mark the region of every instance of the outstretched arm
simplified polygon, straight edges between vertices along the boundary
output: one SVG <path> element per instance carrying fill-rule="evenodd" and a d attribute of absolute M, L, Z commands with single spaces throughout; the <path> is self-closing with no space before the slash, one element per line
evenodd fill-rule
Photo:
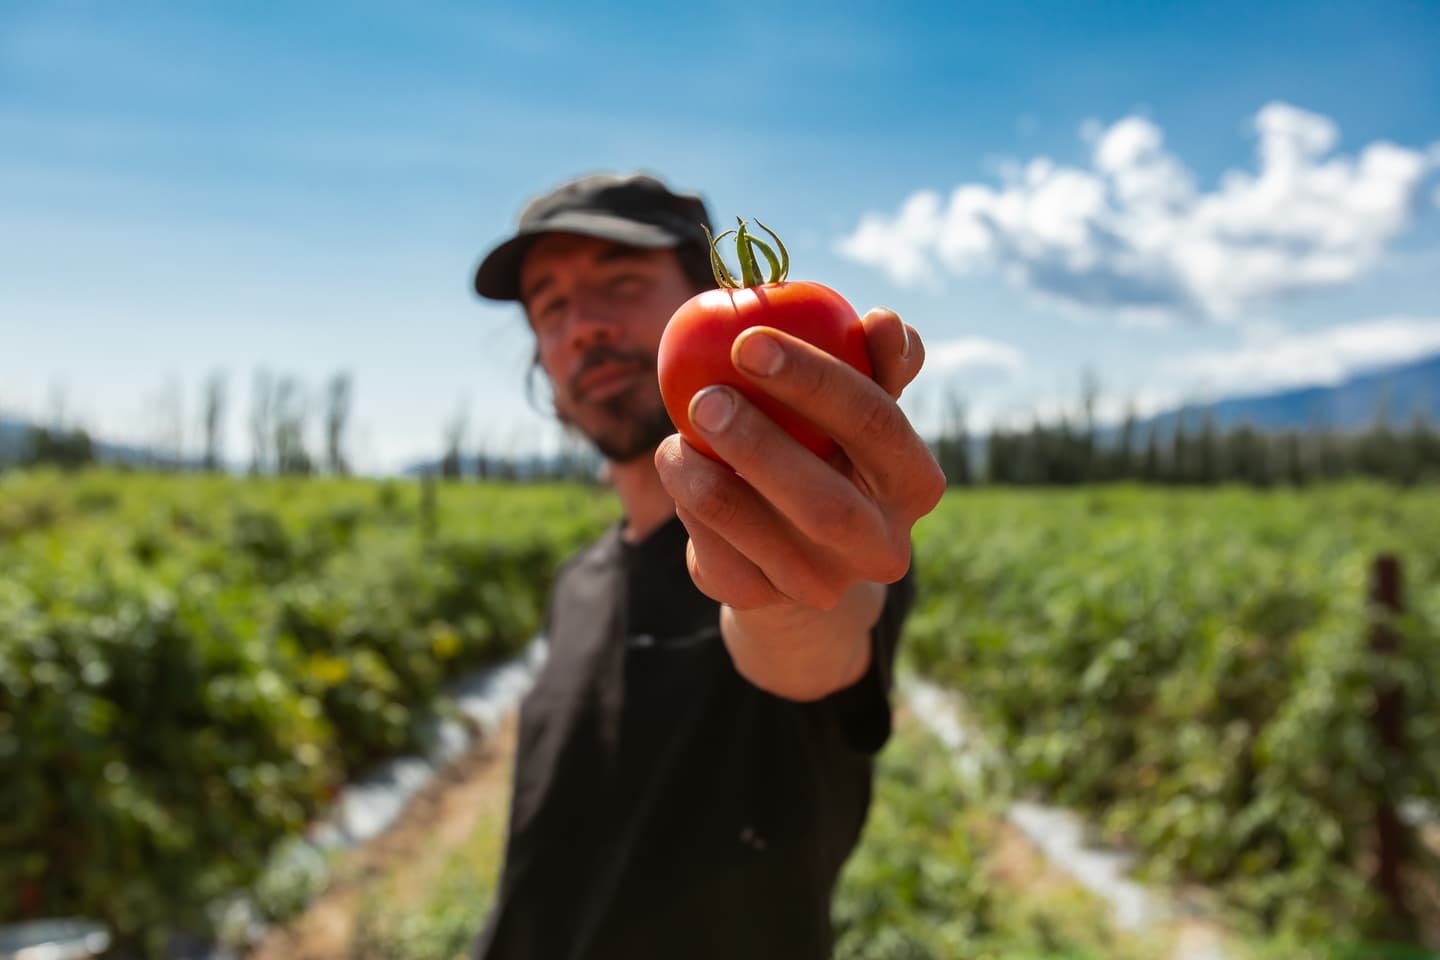
<path fill-rule="evenodd" d="M 698 588 L 724 605 L 720 625 L 737 670 L 759 687 L 794 700 L 816 700 L 856 682 L 869 666 L 869 634 L 883 606 L 886 584 L 899 580 L 910 566 L 910 529 L 939 502 L 946 480 L 928 447 L 895 402 L 923 365 L 924 350 L 918 334 L 890 310 L 871 310 L 863 319 L 875 379 L 803 341 L 768 327 L 751 328 L 737 338 L 731 355 L 737 369 L 758 388 L 796 410 L 838 441 L 842 451 L 829 463 L 815 457 L 736 391 L 720 385 L 697 393 L 690 410 L 692 422 L 729 467 L 705 457 L 676 435 L 661 443 L 655 466 L 690 535 L 686 561 Z"/>

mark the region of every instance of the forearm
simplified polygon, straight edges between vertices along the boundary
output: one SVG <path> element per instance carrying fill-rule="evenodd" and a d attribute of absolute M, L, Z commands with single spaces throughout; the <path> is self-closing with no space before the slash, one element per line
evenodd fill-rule
<path fill-rule="evenodd" d="M 797 701 L 814 701 L 855 684 L 869 667 L 871 653 L 870 634 L 884 606 L 886 585 L 861 581 L 850 588 L 836 606 L 828 611 L 794 606 L 761 608 L 743 612 L 726 605 L 721 608 L 722 635 L 738 672 L 753 684 L 778 696 Z"/>

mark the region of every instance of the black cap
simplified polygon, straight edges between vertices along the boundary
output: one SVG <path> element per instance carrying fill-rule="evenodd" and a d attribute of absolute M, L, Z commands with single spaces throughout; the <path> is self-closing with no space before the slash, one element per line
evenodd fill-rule
<path fill-rule="evenodd" d="M 564 232 L 606 239 L 631 246 L 657 249 L 707 243 L 703 228 L 711 226 L 705 204 L 698 195 L 673 193 L 661 180 L 649 175 L 594 174 L 572 180 L 529 202 L 520 213 L 516 234 L 487 253 L 475 274 L 475 290 L 490 300 L 520 300 L 519 274 L 523 258 L 531 245 L 545 233 Z"/>

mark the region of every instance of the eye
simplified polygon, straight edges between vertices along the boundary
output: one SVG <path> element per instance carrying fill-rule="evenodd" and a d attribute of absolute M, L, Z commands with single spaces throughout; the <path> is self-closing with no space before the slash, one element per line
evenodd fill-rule
<path fill-rule="evenodd" d="M 558 327 L 565 314 L 567 307 L 566 298 L 557 296 L 543 299 L 533 305 L 529 313 L 530 324 L 537 334 L 541 334 L 553 331 Z"/>
<path fill-rule="evenodd" d="M 646 290 L 646 278 L 639 274 L 630 273 L 618 275 L 606 283 L 606 291 L 609 296 L 622 299 L 638 297 Z"/>

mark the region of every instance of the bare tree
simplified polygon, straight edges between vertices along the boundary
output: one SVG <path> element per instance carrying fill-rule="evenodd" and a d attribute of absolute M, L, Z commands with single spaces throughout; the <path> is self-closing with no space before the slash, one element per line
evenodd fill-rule
<path fill-rule="evenodd" d="M 307 416 L 307 402 L 303 388 L 295 377 L 287 375 L 280 378 L 276 387 L 273 420 L 275 463 L 277 472 L 284 474 L 309 474 L 313 468 L 313 463 L 306 449 L 305 440 L 305 423 Z"/>
<path fill-rule="evenodd" d="M 1096 414 L 1097 403 L 1101 392 L 1101 386 L 1099 378 L 1093 367 L 1087 365 L 1082 373 L 1080 405 L 1081 433 L 1078 443 L 1079 462 L 1077 466 L 1082 479 L 1092 481 L 1100 479 L 1096 453 L 1098 446 Z"/>
<path fill-rule="evenodd" d="M 208 378 L 205 385 L 202 401 L 202 426 L 204 437 L 204 469 L 210 473 L 220 470 L 223 451 L 223 428 L 226 400 L 226 379 L 223 371 L 215 370 Z"/>
<path fill-rule="evenodd" d="M 1134 479 L 1139 469 L 1135 449 L 1137 443 L 1138 419 L 1136 404 L 1133 397 L 1127 400 L 1124 417 L 1108 472 L 1110 479 Z"/>
<path fill-rule="evenodd" d="M 271 461 L 269 454 L 273 432 L 272 425 L 274 414 L 274 384 L 270 373 L 262 368 L 256 371 L 252 385 L 250 426 L 252 449 L 250 473 L 257 476 L 269 469 Z"/>
<path fill-rule="evenodd" d="M 344 453 L 345 432 L 350 420 L 353 395 L 352 381 L 349 373 L 337 372 L 329 381 L 326 394 L 326 408 L 325 421 L 327 469 L 333 474 L 347 476 L 350 472 L 350 465 Z"/>
<path fill-rule="evenodd" d="M 49 401 L 50 411 L 50 427 L 52 431 L 61 432 L 67 428 L 67 390 L 63 382 L 56 381 L 51 384 Z"/>
<path fill-rule="evenodd" d="M 948 485 L 968 485 L 974 480 L 974 472 L 970 454 L 970 442 L 966 419 L 966 412 L 963 399 L 953 384 L 947 384 L 944 396 L 944 413 L 939 438 L 936 444 L 936 458 L 945 474 Z"/>
<path fill-rule="evenodd" d="M 162 468 L 172 470 L 180 469 L 184 454 L 184 410 L 183 389 L 179 375 L 170 375 L 156 397 L 157 409 L 157 442 Z"/>
<path fill-rule="evenodd" d="M 474 445 L 475 476 L 482 482 L 490 478 L 492 466 L 488 453 L 489 442 L 488 435 L 483 429 L 477 436 Z"/>
<path fill-rule="evenodd" d="M 455 480 L 461 478 L 463 469 L 462 449 L 468 428 L 468 401 L 462 399 L 453 418 L 447 424 L 445 430 L 445 452 L 440 465 L 441 476 L 448 480 Z"/>

